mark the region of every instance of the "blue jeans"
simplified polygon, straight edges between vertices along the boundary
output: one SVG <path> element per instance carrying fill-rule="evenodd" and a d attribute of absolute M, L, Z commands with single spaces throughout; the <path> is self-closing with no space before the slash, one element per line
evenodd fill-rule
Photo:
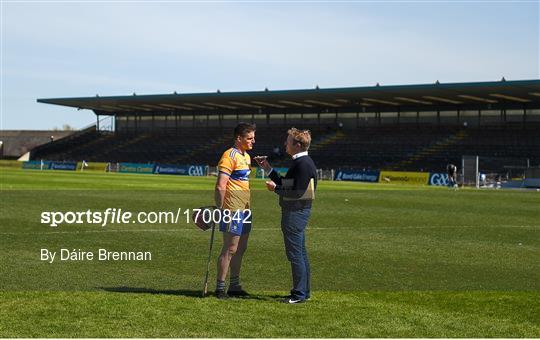
<path fill-rule="evenodd" d="M 310 297 L 310 267 L 305 244 L 305 231 L 312 208 L 298 210 L 282 210 L 281 226 L 284 238 L 285 248 L 287 258 L 291 264 L 293 283 L 293 287 L 291 291 L 291 297 L 304 300 Z"/>

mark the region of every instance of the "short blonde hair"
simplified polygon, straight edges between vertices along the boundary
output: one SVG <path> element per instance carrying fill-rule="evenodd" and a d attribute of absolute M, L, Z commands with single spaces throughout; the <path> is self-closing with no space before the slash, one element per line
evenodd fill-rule
<path fill-rule="evenodd" d="M 288 135 L 292 136 L 293 139 L 295 143 L 299 143 L 303 151 L 307 151 L 309 149 L 311 141 L 311 134 L 309 130 L 299 130 L 293 127 L 287 131 Z"/>

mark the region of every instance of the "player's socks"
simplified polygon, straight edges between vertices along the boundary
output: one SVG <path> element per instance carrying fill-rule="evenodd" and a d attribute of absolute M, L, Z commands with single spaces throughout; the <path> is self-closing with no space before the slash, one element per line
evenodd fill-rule
<path fill-rule="evenodd" d="M 219 299 L 228 299 L 229 297 L 226 292 L 225 289 L 225 281 L 217 280 L 216 285 L 215 296 Z"/>
<path fill-rule="evenodd" d="M 249 293 L 243 290 L 241 286 L 239 276 L 235 276 L 230 278 L 230 285 L 227 294 L 234 297 L 244 297 L 249 296 Z"/>
<path fill-rule="evenodd" d="M 216 282 L 216 291 L 225 291 L 225 281 L 219 280 L 219 278 Z"/>
<path fill-rule="evenodd" d="M 241 290 L 240 280 L 239 276 L 231 276 L 230 279 L 230 283 L 229 290 L 232 291 L 237 290 Z"/>

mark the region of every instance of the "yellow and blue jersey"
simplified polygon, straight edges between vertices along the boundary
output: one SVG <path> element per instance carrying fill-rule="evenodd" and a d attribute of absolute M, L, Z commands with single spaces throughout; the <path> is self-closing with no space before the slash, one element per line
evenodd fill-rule
<path fill-rule="evenodd" d="M 230 177 L 227 183 L 225 196 L 223 204 L 223 209 L 238 210 L 249 209 L 250 205 L 250 196 L 249 175 L 251 171 L 250 165 L 251 161 L 250 157 L 245 151 L 242 155 L 240 151 L 233 147 L 224 152 L 218 164 L 218 168 L 219 172 L 225 174 Z"/>

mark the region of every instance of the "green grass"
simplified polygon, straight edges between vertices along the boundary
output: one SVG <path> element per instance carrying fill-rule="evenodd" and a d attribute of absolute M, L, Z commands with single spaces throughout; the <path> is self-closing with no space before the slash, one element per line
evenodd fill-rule
<path fill-rule="evenodd" d="M 262 180 L 252 180 L 252 196 L 254 224 L 242 274 L 244 286 L 254 294 L 253 298 L 229 301 L 198 297 L 204 273 L 209 235 L 186 223 L 151 225 L 147 224 L 111 225 L 104 228 L 94 225 L 61 225 L 55 229 L 39 223 L 41 211 L 102 210 L 108 207 L 134 211 L 173 211 L 210 204 L 215 179 L 168 176 L 22 170 L 3 167 L 1 171 L 0 258 L 0 337 L 540 337 L 540 194 L 534 191 L 449 190 L 445 188 L 332 182 L 321 182 L 308 231 L 308 249 L 312 266 L 313 299 L 304 305 L 290 306 L 278 304 L 278 296 L 285 295 L 290 287 L 290 273 L 283 249 L 276 196 L 264 190 Z M 39 260 L 40 248 L 144 250 L 153 252 L 152 262 L 57 262 L 49 264 Z M 220 242 L 219 236 L 213 253 L 216 258 Z M 213 258 L 211 277 L 216 278 Z"/>
<path fill-rule="evenodd" d="M 538 334 L 538 300 L 531 299 L 531 294 L 506 292 L 352 292 L 318 292 L 317 297 L 307 304 L 294 306 L 283 305 L 276 302 L 271 292 L 260 293 L 254 300 L 219 301 L 213 298 L 186 297 L 184 292 L 166 291 L 161 293 L 43 292 L 20 292 L 0 295 L 3 314 L 2 323 L 2 336 L 45 337 L 268 337 L 459 337 L 530 337 Z"/>

